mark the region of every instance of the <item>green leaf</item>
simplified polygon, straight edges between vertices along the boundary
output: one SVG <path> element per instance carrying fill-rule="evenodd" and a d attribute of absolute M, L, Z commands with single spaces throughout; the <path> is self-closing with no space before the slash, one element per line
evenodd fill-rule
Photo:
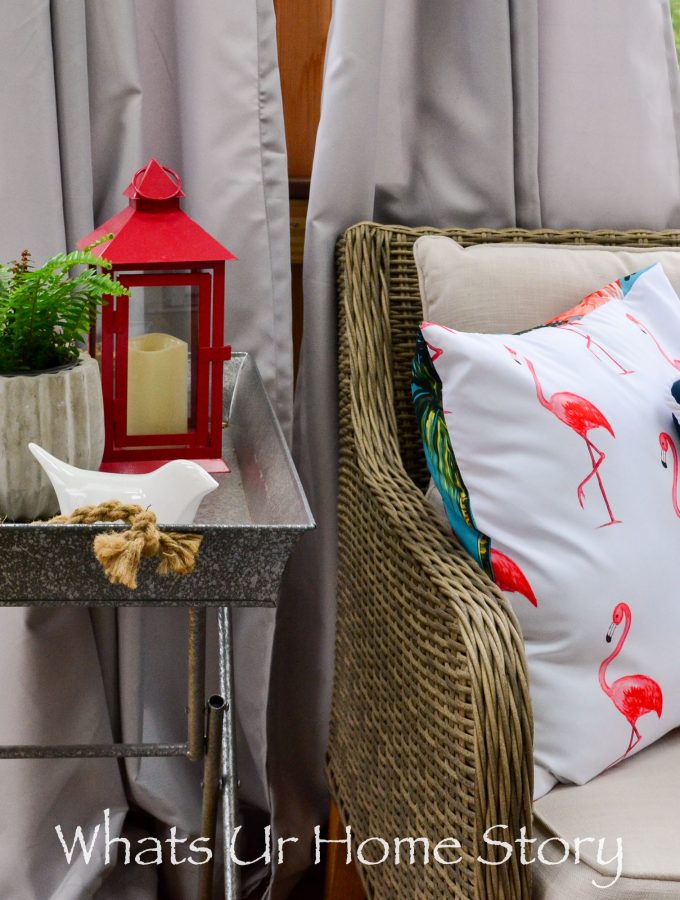
<path fill-rule="evenodd" d="M 89 329 L 92 318 L 110 296 L 122 296 L 130 292 L 107 273 L 112 263 L 95 255 L 92 251 L 95 247 L 112 239 L 113 235 L 105 235 L 86 249 L 56 255 L 37 268 L 24 268 L 16 264 L 0 265 L 0 372 L 27 371 L 56 366 L 74 360 Z"/>

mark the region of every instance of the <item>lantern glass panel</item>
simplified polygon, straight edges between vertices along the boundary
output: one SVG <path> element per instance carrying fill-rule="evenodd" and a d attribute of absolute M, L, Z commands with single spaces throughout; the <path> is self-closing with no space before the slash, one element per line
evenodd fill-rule
<path fill-rule="evenodd" d="M 162 285 L 130 285 L 127 352 L 127 435 L 189 433 L 194 425 L 196 413 L 196 389 L 197 335 L 199 311 L 199 285 L 166 284 Z"/>

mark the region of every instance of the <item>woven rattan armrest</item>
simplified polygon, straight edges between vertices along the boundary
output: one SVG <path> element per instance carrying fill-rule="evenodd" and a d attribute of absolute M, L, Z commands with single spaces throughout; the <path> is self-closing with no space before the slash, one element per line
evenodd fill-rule
<path fill-rule="evenodd" d="M 531 831 L 532 725 L 524 652 L 519 631 L 510 607 L 497 589 L 445 532 L 404 466 L 397 427 L 392 376 L 394 323 L 388 272 L 389 235 L 374 226 L 357 226 L 346 233 L 339 247 L 340 273 L 339 411 L 340 415 L 339 548 L 337 655 L 328 767 L 336 800 L 357 841 L 377 835 L 391 841 L 396 837 L 427 837 L 433 844 L 450 835 L 460 840 L 462 861 L 456 865 L 359 867 L 369 895 L 383 898 L 504 897 L 521 900 L 530 893 L 530 870 L 515 857 L 502 866 L 484 865 L 475 858 L 496 859 L 482 837 L 488 827 L 505 824 L 505 832 L 494 832 L 495 839 L 512 841 L 524 826 Z"/>

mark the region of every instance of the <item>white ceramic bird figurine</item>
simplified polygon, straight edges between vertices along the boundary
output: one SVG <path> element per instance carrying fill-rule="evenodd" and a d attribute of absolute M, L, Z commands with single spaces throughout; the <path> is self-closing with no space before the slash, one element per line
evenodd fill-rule
<path fill-rule="evenodd" d="M 156 515 L 159 524 L 192 524 L 202 498 L 218 487 L 218 482 L 199 465 L 191 460 L 174 460 L 147 474 L 127 474 L 107 473 L 80 469 L 60 460 L 35 443 L 28 443 L 29 449 L 46 473 L 56 492 L 62 515 L 69 515 L 80 506 L 97 504 L 113 499 L 151 509 Z"/>

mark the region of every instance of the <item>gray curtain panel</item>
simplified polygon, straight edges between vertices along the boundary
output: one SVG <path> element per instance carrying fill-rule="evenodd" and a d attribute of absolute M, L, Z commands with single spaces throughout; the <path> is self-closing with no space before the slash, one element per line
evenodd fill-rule
<path fill-rule="evenodd" d="M 287 172 L 272 0 L 230 4 L 221 0 L 5 0 L 0 33 L 0 260 L 13 259 L 28 246 L 38 260 L 68 247 L 128 202 L 121 194 L 134 172 L 152 156 L 182 173 L 186 210 L 240 258 L 228 268 L 226 334 L 233 347 L 254 353 L 285 431 L 291 432 L 292 373 Z M 80 742 L 181 740 L 185 734 L 186 614 L 181 610 L 127 609 L 122 611 L 0 609 L 0 739 L 3 743 Z M 68 865 L 54 829 L 57 823 L 71 836 L 75 826 L 103 825 L 103 809 L 111 809 L 111 835 L 119 835 L 130 800 L 149 814 L 137 836 L 155 829 L 165 838 L 171 825 L 197 834 L 200 821 L 200 770 L 183 760 L 128 761 L 123 772 L 115 761 L 0 762 L 0 897 L 28 900 L 77 900 L 95 895 L 102 900 L 159 896 L 184 899 L 195 895 L 195 867 L 176 866 L 168 873 L 138 866 L 120 867 L 110 878 L 98 849 L 90 861 Z M 243 801 L 267 814 L 270 802 L 266 763 L 267 731 L 266 712 L 274 622 L 273 611 L 253 609 L 234 615 L 240 779 Z M 215 669 L 209 674 L 208 689 L 218 685 Z"/>
<path fill-rule="evenodd" d="M 323 764 L 332 676 L 334 616 L 336 478 L 336 317 L 333 247 L 343 228 L 365 219 L 416 225 L 479 227 L 680 227 L 679 115 L 678 72 L 667 0 L 569 0 L 503 0 L 477 4 L 466 0 L 335 0 L 326 60 L 321 119 L 317 140 L 305 245 L 305 334 L 296 399 L 294 451 L 319 529 L 299 547 L 280 608 L 272 685 L 271 750 L 275 823 L 305 836 L 327 813 Z M 307 844 L 301 839 L 295 861 L 289 853 L 272 896 L 282 897 L 308 861 Z"/>

